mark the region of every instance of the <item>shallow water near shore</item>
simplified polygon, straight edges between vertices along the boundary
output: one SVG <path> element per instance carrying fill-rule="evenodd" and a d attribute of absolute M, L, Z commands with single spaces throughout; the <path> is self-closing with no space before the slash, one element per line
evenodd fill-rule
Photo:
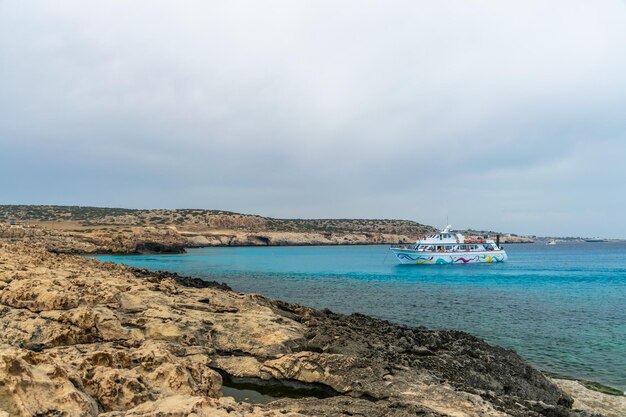
<path fill-rule="evenodd" d="M 117 262 L 154 270 L 167 270 L 187 275 L 225 282 L 237 291 L 259 293 L 270 297 L 343 313 L 360 312 L 406 325 L 463 330 L 483 338 L 489 342 L 513 349 L 540 369 L 573 377 L 596 381 L 626 391 L 626 243 L 563 243 L 553 246 L 538 244 L 505 245 L 510 258 L 508 263 L 428 266 L 399 265 L 386 246 L 276 247 L 204 248 L 189 249 L 187 254 L 153 255 L 97 256 L 100 260 Z"/>

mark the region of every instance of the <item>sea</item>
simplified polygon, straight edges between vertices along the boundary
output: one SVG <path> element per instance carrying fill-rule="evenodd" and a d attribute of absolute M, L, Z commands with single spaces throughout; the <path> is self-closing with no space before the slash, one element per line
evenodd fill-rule
<path fill-rule="evenodd" d="M 400 265 L 386 245 L 354 246 L 230 247 L 188 249 L 186 254 L 97 256 L 99 260 L 116 262 L 153 270 L 163 270 L 226 283 L 236 291 L 261 294 L 270 297 L 345 314 L 359 312 L 405 325 L 460 330 L 476 335 L 490 343 L 513 349 L 537 368 L 554 374 L 593 381 L 624 391 L 626 387 L 626 243 L 578 243 L 504 245 L 510 261 L 499 264 L 433 265 Z"/>

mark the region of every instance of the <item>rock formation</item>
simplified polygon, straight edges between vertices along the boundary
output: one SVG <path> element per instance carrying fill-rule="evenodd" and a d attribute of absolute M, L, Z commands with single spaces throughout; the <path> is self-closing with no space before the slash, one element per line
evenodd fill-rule
<path fill-rule="evenodd" d="M 54 252 L 87 254 L 102 253 L 181 253 L 187 247 L 224 246 L 342 245 L 414 243 L 418 237 L 433 232 L 436 228 L 405 220 L 371 219 L 280 219 L 212 210 L 190 209 L 166 210 L 145 210 L 68 206 L 0 206 L 0 241 L 41 243 Z M 501 243 L 514 243 L 533 242 L 530 238 L 515 236 L 501 236 Z M 485 235 L 493 232 L 477 231 L 476 234 Z"/>
<path fill-rule="evenodd" d="M 154 273 L 65 254 L 50 254 L 43 245 L 0 244 L 0 416 L 101 416 L 106 417 L 173 416 L 447 416 L 584 417 L 592 414 L 571 409 L 572 398 L 511 351 L 493 346 L 462 332 L 405 327 L 357 314 L 346 316 L 272 300 L 258 295 L 236 293 L 219 284 L 203 282 L 166 273 Z M 250 404 L 222 395 L 223 384 L 242 383 L 260 388 L 273 386 L 281 399 L 265 404 Z"/>
<path fill-rule="evenodd" d="M 18 225 L 14 226 L 0 225 L 0 241 L 11 242 L 17 242 L 38 243 L 44 245 L 50 252 L 80 254 L 113 253 L 123 254 L 134 253 L 183 253 L 185 246 L 189 246 L 190 242 L 174 230 L 168 228 L 146 227 L 135 230 L 118 230 L 114 229 L 90 231 L 76 231 L 60 230 L 33 225 Z"/>
<path fill-rule="evenodd" d="M 362 244 L 409 243 L 413 240 L 406 236 L 380 233 L 285 232 L 255 232 L 236 230 L 204 230 L 200 232 L 184 231 L 175 227 L 151 226 L 130 229 L 112 228 L 82 231 L 78 230 L 61 230 L 35 225 L 20 225 L 12 226 L 0 224 L 0 241 L 38 243 L 45 245 L 48 250 L 59 253 L 90 254 L 115 253 L 119 254 L 140 253 L 183 253 L 186 247 L 223 246 L 262 246 Z"/>

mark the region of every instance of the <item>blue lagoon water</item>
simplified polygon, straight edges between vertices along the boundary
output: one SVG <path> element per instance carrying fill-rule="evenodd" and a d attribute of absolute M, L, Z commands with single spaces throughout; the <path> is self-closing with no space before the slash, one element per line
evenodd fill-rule
<path fill-rule="evenodd" d="M 626 243 L 565 243 L 554 246 L 535 244 L 506 245 L 509 262 L 502 264 L 482 264 L 426 266 L 399 265 L 386 246 L 201 248 L 188 250 L 186 254 L 162 255 L 98 256 L 102 261 L 112 261 L 155 270 L 159 269 L 226 283 L 237 291 L 258 293 L 271 297 L 343 313 L 359 312 L 407 325 L 463 330 L 478 336 L 491 343 L 514 349 L 531 363 L 543 370 L 596 381 L 622 390 L 626 389 Z"/>

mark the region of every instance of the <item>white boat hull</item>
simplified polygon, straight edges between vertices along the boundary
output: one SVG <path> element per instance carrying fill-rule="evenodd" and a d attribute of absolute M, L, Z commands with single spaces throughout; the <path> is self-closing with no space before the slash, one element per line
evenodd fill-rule
<path fill-rule="evenodd" d="M 419 251 L 407 249 L 390 249 L 402 264 L 434 265 L 449 264 L 484 263 L 498 263 L 505 262 L 508 258 L 505 250 L 481 251 L 461 252 L 445 253 L 439 252 Z"/>

